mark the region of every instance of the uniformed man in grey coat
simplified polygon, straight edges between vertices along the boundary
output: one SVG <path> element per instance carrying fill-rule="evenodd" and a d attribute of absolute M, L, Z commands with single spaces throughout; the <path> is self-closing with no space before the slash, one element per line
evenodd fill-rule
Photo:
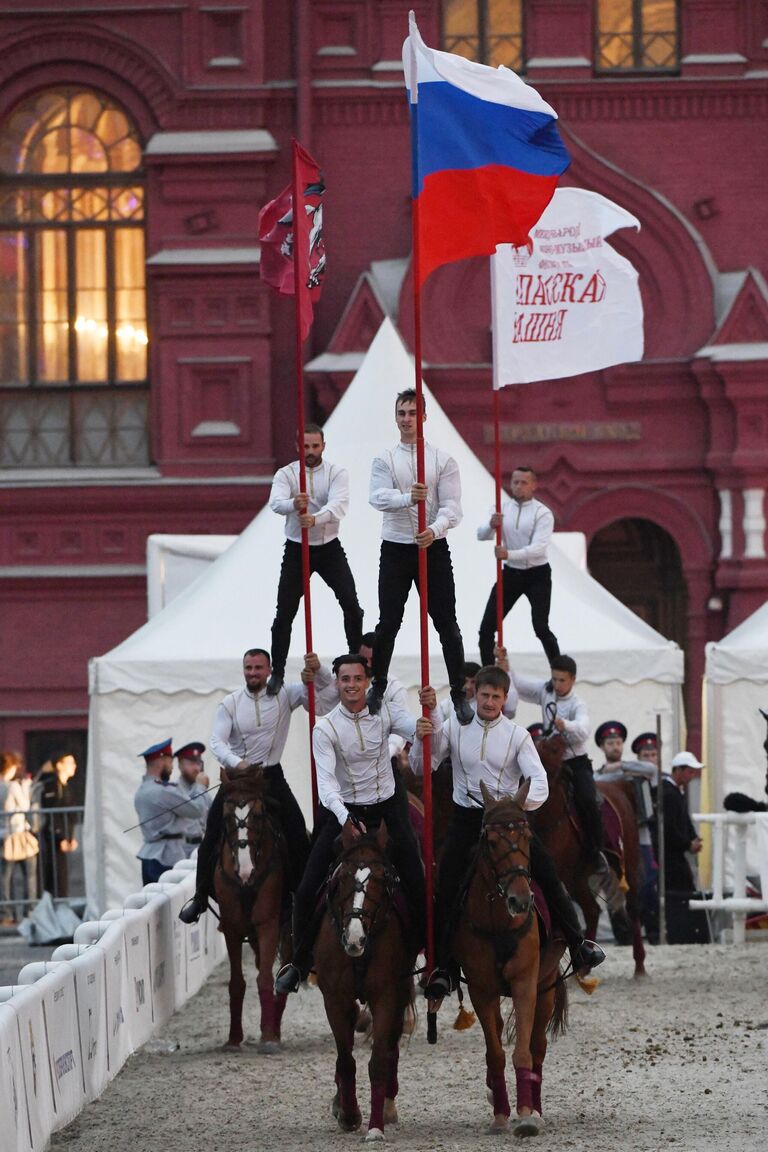
<path fill-rule="evenodd" d="M 173 761 L 172 742 L 170 738 L 148 748 L 139 755 L 145 759 L 146 772 L 134 797 L 134 804 L 141 826 L 144 842 L 137 855 L 141 861 L 143 885 L 157 881 L 163 873 L 185 858 L 184 835 L 185 820 L 198 819 L 205 814 L 205 799 L 201 796 L 185 799 L 178 786 L 170 782 Z"/>
<path fill-rule="evenodd" d="M 204 799 L 204 811 L 196 816 L 183 818 L 183 825 L 185 856 L 189 858 L 202 842 L 208 812 L 214 795 L 209 789 L 210 781 L 204 770 L 204 761 L 203 757 L 206 747 L 202 742 L 195 741 L 187 744 L 175 752 L 179 774 L 176 784 L 182 797 L 193 799 L 199 797 Z"/>

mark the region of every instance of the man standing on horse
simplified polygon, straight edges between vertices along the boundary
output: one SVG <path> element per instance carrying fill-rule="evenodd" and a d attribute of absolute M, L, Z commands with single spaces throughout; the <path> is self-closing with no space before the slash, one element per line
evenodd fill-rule
<path fill-rule="evenodd" d="M 408 935 L 415 955 L 423 945 L 425 901 L 424 873 L 418 847 L 407 813 L 396 795 L 387 739 L 392 732 L 410 742 L 438 725 L 434 709 L 432 719 L 418 718 L 382 700 L 377 713 L 372 715 L 366 701 L 371 675 L 366 659 L 356 653 L 338 657 L 332 666 L 338 682 L 340 702 L 329 714 L 318 719 L 312 736 L 320 803 L 331 815 L 316 827 L 316 836 L 302 881 L 295 894 L 293 927 L 294 961 L 281 967 L 275 982 L 275 993 L 296 992 L 310 971 L 315 928 L 314 915 L 317 897 L 334 857 L 334 842 L 341 833 L 343 847 L 348 847 L 360 836 L 386 823 L 392 857 L 408 907 L 410 922 Z M 420 697 L 432 691 L 423 688 Z"/>
<path fill-rule="evenodd" d="M 226 696 L 218 706 L 210 740 L 210 749 L 224 768 L 247 768 L 255 764 L 262 767 L 268 795 L 276 802 L 287 846 L 287 881 L 289 890 L 294 892 L 299 883 L 309 854 L 309 842 L 302 812 L 284 776 L 280 761 L 287 741 L 292 711 L 301 705 L 307 706 L 307 689 L 304 684 L 281 685 L 274 695 L 266 691 L 271 671 L 270 655 L 265 649 L 254 648 L 246 651 L 243 658 L 244 687 Z M 178 917 L 185 923 L 195 923 L 208 906 L 208 900 L 213 894 L 213 880 L 223 827 L 223 796 L 219 790 L 210 808 L 204 835 L 198 851 L 196 889 L 195 895 L 181 910 Z M 314 654 L 308 654 L 307 661 L 313 660 Z"/>
<path fill-rule="evenodd" d="M 528 731 L 503 715 L 503 706 L 510 687 L 510 677 L 502 668 L 492 666 L 481 669 L 475 678 L 476 712 L 471 725 L 461 729 L 450 716 L 432 738 L 432 759 L 434 768 L 449 751 L 453 768 L 453 816 L 445 841 L 439 875 L 436 926 L 437 967 L 430 977 L 425 993 L 428 999 L 441 999 L 457 987 L 458 977 L 450 946 L 455 914 L 463 880 L 480 837 L 483 815 L 481 781 L 495 799 L 515 794 L 524 778 L 531 781 L 525 808 L 534 811 L 546 801 L 549 792 L 547 775 Z M 550 855 L 534 833 L 531 842 L 531 873 L 545 896 L 554 924 L 562 931 L 568 945 L 574 970 L 583 971 L 601 963 L 606 956 L 598 945 L 583 938 L 575 910 L 559 878 Z M 423 770 L 422 744 L 418 741 L 412 750 L 411 761 L 415 773 Z M 429 708 L 432 702 L 426 697 L 424 702 Z"/>
<path fill-rule="evenodd" d="M 301 547 L 303 529 L 308 530 L 310 573 L 317 573 L 333 592 L 342 610 L 346 637 L 351 651 L 355 651 L 361 640 L 363 612 L 358 601 L 354 579 L 339 537 L 339 524 L 347 512 L 349 501 L 349 479 L 347 470 L 323 460 L 325 443 L 323 431 L 317 424 L 306 424 L 304 434 L 307 492 L 300 492 L 299 461 L 295 461 L 278 470 L 273 481 L 269 502 L 272 511 L 285 517 L 285 544 L 278 588 L 276 612 L 272 628 L 271 674 L 267 686 L 267 694 L 274 695 L 282 684 L 290 643 L 292 627 L 303 593 Z"/>
<path fill-rule="evenodd" d="M 447 535 L 462 520 L 460 471 L 453 457 L 425 442 L 425 484 L 417 481 L 417 398 L 413 388 L 397 394 L 394 414 L 400 435 L 400 443 L 373 460 L 370 483 L 369 504 L 383 514 L 382 537 L 378 583 L 379 615 L 372 655 L 373 680 L 368 701 L 370 712 L 378 712 L 385 695 L 390 662 L 412 584 L 418 584 L 419 550 L 428 549 L 427 591 L 428 609 L 442 646 L 454 707 L 461 723 L 470 724 L 473 714 L 464 694 L 464 646 L 456 615 L 454 578 Z M 425 503 L 427 526 L 423 532 L 418 531 L 418 504 Z"/>

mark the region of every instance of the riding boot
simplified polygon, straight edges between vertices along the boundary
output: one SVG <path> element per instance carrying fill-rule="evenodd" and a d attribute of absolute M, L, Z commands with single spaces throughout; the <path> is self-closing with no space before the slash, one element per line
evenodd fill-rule
<path fill-rule="evenodd" d="M 223 810 L 223 799 L 218 792 L 209 811 L 204 835 L 197 852 L 196 879 L 196 888 L 194 896 L 181 908 L 178 919 L 188 924 L 196 923 L 208 907 L 208 901 L 213 895 L 213 880 L 218 852 L 218 846 L 221 833 Z"/>

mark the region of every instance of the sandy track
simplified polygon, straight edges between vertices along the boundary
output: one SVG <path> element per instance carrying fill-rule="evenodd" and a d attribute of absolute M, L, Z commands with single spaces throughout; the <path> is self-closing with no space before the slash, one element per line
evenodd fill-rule
<path fill-rule="evenodd" d="M 768 1080 L 768 943 L 740 946 L 683 946 L 651 949 L 648 980 L 634 982 L 628 949 L 611 948 L 598 991 L 590 998 L 573 989 L 569 1032 L 550 1048 L 544 1072 L 545 1129 L 531 1149 L 575 1149 L 593 1152 L 654 1152 L 667 1147 L 682 1152 L 749 1152 L 767 1147 L 768 1129 L 765 1118 Z M 253 1047 L 233 1056 L 218 1050 L 225 1037 L 228 966 L 225 961 L 206 986 L 164 1030 L 162 1038 L 180 1045 L 171 1053 L 141 1052 L 132 1058 L 101 1099 L 52 1140 L 52 1148 L 76 1152 L 317 1152 L 359 1146 L 361 1136 L 340 1134 L 329 1113 L 335 1055 L 319 992 L 315 988 L 291 998 L 284 1025 L 284 1050 L 276 1056 L 262 1056 Z M 484 1098 L 484 1048 L 479 1025 L 461 1034 L 450 1029 L 454 1011 L 441 1011 L 438 1046 L 427 1046 L 423 1010 L 414 1036 L 404 1048 L 400 1066 L 399 1126 L 387 1129 L 387 1144 L 402 1150 L 469 1152 L 485 1139 L 491 1112 Z M 357 1041 L 359 1100 L 367 1120 L 367 1047 Z M 246 1033 L 256 1033 L 258 1002 L 254 980 L 246 996 Z M 508 1084 L 515 1086 L 509 1062 Z"/>

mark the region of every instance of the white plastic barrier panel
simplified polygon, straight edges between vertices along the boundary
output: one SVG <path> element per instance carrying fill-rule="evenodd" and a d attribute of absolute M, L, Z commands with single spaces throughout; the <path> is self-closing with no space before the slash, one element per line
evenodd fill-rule
<path fill-rule="evenodd" d="M 102 1093 L 109 1079 L 107 1044 L 108 1023 L 106 995 L 105 951 L 97 946 L 83 948 L 79 955 L 71 957 L 70 962 L 74 974 L 82 1061 L 86 1100 L 91 1102 Z"/>
<path fill-rule="evenodd" d="M 0 1130 L 4 1152 L 32 1152 L 33 1149 L 26 1095 L 17 1015 L 10 1002 L 0 1004 Z"/>
<path fill-rule="evenodd" d="M 152 983 L 149 943 L 149 917 L 146 909 L 132 911 L 128 910 L 116 924 L 122 925 L 124 932 L 129 984 L 129 1029 L 134 1051 L 146 1042 L 153 1034 Z"/>
<path fill-rule="evenodd" d="M 54 1131 L 71 1122 L 84 1106 L 86 1097 L 81 1055 L 74 973 L 69 962 L 61 961 L 56 966 L 55 971 L 41 978 L 36 985 L 42 992 L 55 1111 Z"/>
<path fill-rule="evenodd" d="M 166 1023 L 173 1013 L 175 1004 L 174 971 L 174 942 L 170 911 L 170 902 L 167 893 L 157 891 L 137 893 L 125 900 L 126 909 L 144 909 L 148 922 L 153 1020 L 156 1029 Z"/>
<path fill-rule="evenodd" d="M 99 938 L 97 946 L 103 950 L 105 955 L 105 966 L 107 1025 L 108 1069 L 109 1080 L 115 1076 L 133 1050 L 129 1026 L 131 1001 L 123 924 L 118 920 L 110 924 Z"/>
<path fill-rule="evenodd" d="M 30 1126 L 31 1145 L 34 1152 L 44 1152 L 54 1126 L 55 1116 L 49 1056 L 43 1007 L 43 997 L 46 981 L 57 981 L 54 973 L 31 985 L 20 988 L 8 1003 L 17 1016 L 24 1082 Z"/>

